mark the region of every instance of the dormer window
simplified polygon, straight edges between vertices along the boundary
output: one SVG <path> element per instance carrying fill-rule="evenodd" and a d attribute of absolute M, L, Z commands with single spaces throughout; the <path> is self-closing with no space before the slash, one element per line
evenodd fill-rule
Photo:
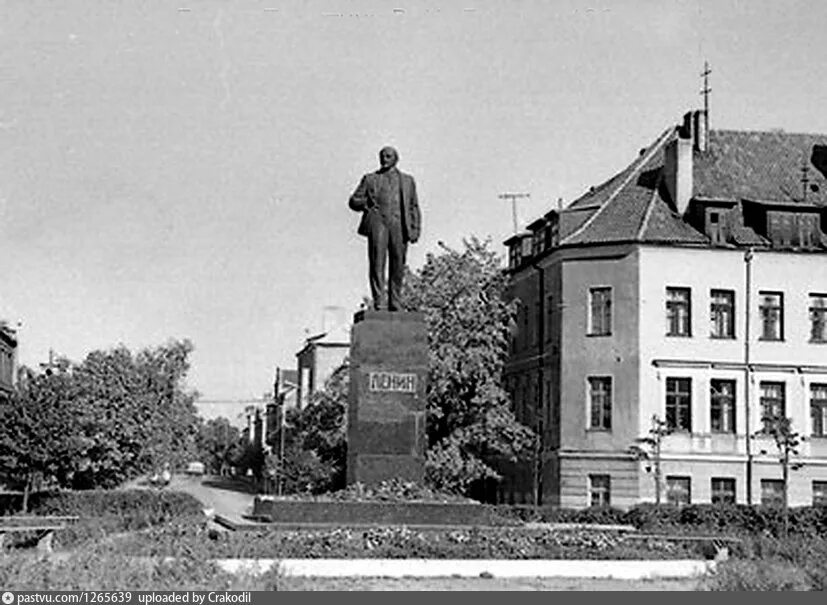
<path fill-rule="evenodd" d="M 722 244 L 726 243 L 726 237 L 724 225 L 722 209 L 717 208 L 707 210 L 706 233 L 713 244 Z"/>
<path fill-rule="evenodd" d="M 510 248 L 509 265 L 509 269 L 516 269 L 521 263 L 521 245 L 519 241 L 512 244 Z"/>
<path fill-rule="evenodd" d="M 522 239 L 522 258 L 530 258 L 532 255 L 532 238 L 529 236 L 524 236 Z"/>
<path fill-rule="evenodd" d="M 760 235 L 769 239 L 773 247 L 784 249 L 790 248 L 795 249 L 800 248 L 807 249 L 820 248 L 822 244 L 822 225 L 823 207 L 806 202 L 744 200 L 744 224 L 753 229 Z"/>
<path fill-rule="evenodd" d="M 533 241 L 533 255 L 537 256 L 541 254 L 545 250 L 545 246 L 544 229 L 539 229 L 534 232 L 532 237 Z"/>

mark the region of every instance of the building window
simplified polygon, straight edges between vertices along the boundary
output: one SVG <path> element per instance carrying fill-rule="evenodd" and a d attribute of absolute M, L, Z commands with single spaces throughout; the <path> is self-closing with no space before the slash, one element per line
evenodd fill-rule
<path fill-rule="evenodd" d="M 678 431 L 691 431 L 691 378 L 667 378 L 666 383 L 666 419 L 667 425 L 670 429 Z"/>
<path fill-rule="evenodd" d="M 722 380 L 712 379 L 710 382 L 710 397 L 711 431 L 721 433 L 735 433 L 735 381 L 731 380 Z"/>
<path fill-rule="evenodd" d="M 759 292 L 760 302 L 759 312 L 762 325 L 761 340 L 783 340 L 784 336 L 783 313 L 783 294 L 779 292 Z"/>
<path fill-rule="evenodd" d="M 589 475 L 589 500 L 590 506 L 597 507 L 605 507 L 610 506 L 611 502 L 610 487 L 610 475 Z"/>
<path fill-rule="evenodd" d="M 782 382 L 760 382 L 760 389 L 761 392 L 760 401 L 763 423 L 766 431 L 774 419 L 785 418 L 785 384 Z"/>
<path fill-rule="evenodd" d="M 711 337 L 716 338 L 725 338 L 730 339 L 735 338 L 734 299 L 735 293 L 730 290 L 712 290 L 710 296 L 711 301 L 710 305 L 711 319 Z"/>
<path fill-rule="evenodd" d="M 553 296 L 549 295 L 546 300 L 546 319 L 544 329 L 545 327 L 545 339 L 547 342 L 552 340 L 552 323 L 553 317 L 554 301 Z"/>
<path fill-rule="evenodd" d="M 538 229 L 534 231 L 532 236 L 533 242 L 533 255 L 538 256 L 545 251 L 545 240 L 544 229 Z"/>
<path fill-rule="evenodd" d="M 668 503 L 673 505 L 680 506 L 690 505 L 691 499 L 691 477 L 666 476 L 666 498 Z"/>
<path fill-rule="evenodd" d="M 823 294 L 810 294 L 810 305 L 809 309 L 811 325 L 811 333 L 810 338 L 811 342 L 827 342 L 827 295 Z"/>
<path fill-rule="evenodd" d="M 590 298 L 589 335 L 610 335 L 612 330 L 611 321 L 611 287 L 597 287 L 595 288 L 590 288 L 589 295 Z"/>
<path fill-rule="evenodd" d="M 823 437 L 827 437 L 827 384 L 811 384 L 810 389 L 810 405 L 812 424 L 812 436 Z"/>
<path fill-rule="evenodd" d="M 722 244 L 726 243 L 725 233 L 722 227 L 721 214 L 719 210 L 711 210 L 709 213 L 709 221 L 707 229 L 707 234 L 709 237 L 713 244 Z"/>
<path fill-rule="evenodd" d="M 812 481 L 812 488 L 813 493 L 812 506 L 819 506 L 823 507 L 827 506 L 827 481 Z"/>
<path fill-rule="evenodd" d="M 551 240 L 550 246 L 557 246 L 559 242 L 559 224 L 557 218 L 552 223 L 550 227 L 550 242 Z"/>
<path fill-rule="evenodd" d="M 509 268 L 513 270 L 518 268 L 522 261 L 521 254 L 521 245 L 518 239 L 516 242 L 512 243 L 510 248 L 509 263 Z"/>
<path fill-rule="evenodd" d="M 713 477 L 711 480 L 711 502 L 714 504 L 736 504 L 736 480 L 733 478 L 717 478 Z"/>
<path fill-rule="evenodd" d="M 523 259 L 531 258 L 532 254 L 532 239 L 529 235 L 524 235 L 521 241 L 522 249 L 521 253 Z"/>
<path fill-rule="evenodd" d="M 612 404 L 612 379 L 609 377 L 593 377 L 588 379 L 589 387 L 590 415 L 590 425 L 590 429 L 611 430 Z"/>
<path fill-rule="evenodd" d="M 666 314 L 667 318 L 667 336 L 691 336 L 691 293 L 689 288 L 667 288 Z"/>
<path fill-rule="evenodd" d="M 772 479 L 761 479 L 761 504 L 765 506 L 783 506 L 784 500 L 784 488 L 782 480 Z"/>

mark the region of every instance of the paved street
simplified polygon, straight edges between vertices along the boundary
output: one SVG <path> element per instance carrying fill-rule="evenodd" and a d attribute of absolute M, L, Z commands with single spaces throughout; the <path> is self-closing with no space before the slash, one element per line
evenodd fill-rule
<path fill-rule="evenodd" d="M 252 509 L 254 494 L 250 489 L 248 484 L 240 479 L 209 476 L 204 477 L 180 475 L 174 475 L 167 489 L 189 493 L 203 503 L 205 509 L 210 510 L 214 513 L 238 522 L 247 521 L 243 519 L 242 515 L 249 513 Z"/>

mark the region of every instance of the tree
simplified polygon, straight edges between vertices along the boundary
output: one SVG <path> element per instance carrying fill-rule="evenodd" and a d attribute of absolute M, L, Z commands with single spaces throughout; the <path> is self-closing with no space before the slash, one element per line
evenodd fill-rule
<path fill-rule="evenodd" d="M 190 341 L 174 341 L 164 346 L 143 350 L 135 355 L 122 346 L 109 351 L 94 351 L 79 365 L 64 359 L 58 362 L 58 370 L 37 375 L 28 370 L 23 370 L 12 405 L 3 407 L 0 431 L 0 455 L 7 475 L 31 489 L 36 479 L 61 486 L 79 489 L 116 486 L 128 479 L 166 463 L 177 467 L 192 458 L 198 422 L 194 403 L 196 393 L 185 390 L 184 379 L 189 368 L 187 358 L 192 349 Z"/>
<path fill-rule="evenodd" d="M 184 380 L 189 369 L 188 357 L 194 346 L 187 340 L 170 343 L 133 354 L 123 345 L 108 351 L 95 351 L 71 371 L 81 403 L 89 411 L 79 429 L 93 444 L 89 451 L 87 465 L 74 474 L 73 488 L 113 487 L 127 479 L 167 464 L 177 467 L 194 457 L 198 420 L 194 402 L 198 394 L 185 389 Z"/>
<path fill-rule="evenodd" d="M 806 439 L 792 429 L 792 420 L 786 417 L 772 415 L 763 417 L 764 428 L 756 433 L 756 436 L 772 436 L 779 453 L 779 462 L 782 468 L 783 510 L 783 527 L 784 537 L 788 537 L 789 527 L 789 509 L 788 500 L 789 470 L 799 470 L 804 464 L 799 462 L 791 463 L 791 457 L 799 455 L 798 446 Z M 766 450 L 761 450 L 761 454 L 767 454 Z"/>
<path fill-rule="evenodd" d="M 519 459 L 531 460 L 534 441 L 534 431 L 516 421 L 507 395 L 502 386 L 502 374 L 507 357 L 511 323 L 515 312 L 515 302 L 506 299 L 507 275 L 502 271 L 500 257 L 488 249 L 489 242 L 471 238 L 464 241 L 464 251 L 457 251 L 442 245 L 443 254 L 427 254 L 424 266 L 406 277 L 403 301 L 406 310 L 424 312 L 428 326 L 429 352 L 429 371 L 427 397 L 427 430 L 429 446 L 426 457 L 427 480 L 437 488 L 465 492 L 474 481 L 501 477 L 494 467 L 494 460 L 498 458 L 512 461 Z"/>
<path fill-rule="evenodd" d="M 200 424 L 196 441 L 198 454 L 198 458 L 203 462 L 209 473 L 221 475 L 226 474 L 227 469 L 234 464 L 235 447 L 240 438 L 240 432 L 236 427 L 232 426 L 227 418 L 218 417 Z"/>
<path fill-rule="evenodd" d="M 636 443 L 629 447 L 629 451 L 633 456 L 639 460 L 645 460 L 651 462 L 647 467 L 647 472 L 653 472 L 653 476 L 655 487 L 655 504 L 659 506 L 661 502 L 662 484 L 661 453 L 663 438 L 670 434 L 671 430 L 665 420 L 661 420 L 657 415 L 652 415 L 652 424 L 647 436 L 637 438 Z"/>
<path fill-rule="evenodd" d="M 74 470 L 80 467 L 90 445 L 89 440 L 75 430 L 76 422 L 86 414 L 74 396 L 72 380 L 65 363 L 59 363 L 59 371 L 37 375 L 27 368 L 21 368 L 20 377 L 16 391 L 8 404 L 0 406 L 0 460 L 5 480 L 23 491 L 23 511 L 27 510 L 30 493 L 41 487 L 56 484 L 62 485 L 71 481 Z"/>
<path fill-rule="evenodd" d="M 294 408 L 286 411 L 283 460 L 279 461 L 277 456 L 271 456 L 267 462 L 268 469 L 287 492 L 311 492 L 316 493 L 341 489 L 345 483 L 346 455 L 346 417 L 349 383 L 349 366 L 346 360 L 327 380 L 323 389 L 315 393 L 307 406 L 300 410 Z"/>

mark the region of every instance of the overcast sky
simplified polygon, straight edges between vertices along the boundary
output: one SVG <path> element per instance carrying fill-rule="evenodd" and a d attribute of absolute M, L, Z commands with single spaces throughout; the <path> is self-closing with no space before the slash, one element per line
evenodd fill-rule
<path fill-rule="evenodd" d="M 400 168 L 416 177 L 423 217 L 423 239 L 408 252 L 414 270 L 439 241 L 458 248 L 465 236 L 491 237 L 497 251 L 512 229 L 510 205 L 496 196 L 504 192 L 530 192 L 519 208 L 523 224 L 553 207 L 561 196 L 566 204 L 629 163 L 643 147 L 701 103 L 699 74 L 705 59 L 711 63 L 711 127 L 716 128 L 826 132 L 827 2 L 760 1 L 516 2 L 463 0 L 458 2 L 264 1 L 223 3 L 189 0 L 136 2 L 4 0 L 0 4 L 0 317 L 20 326 L 20 362 L 32 366 L 47 359 L 49 348 L 78 362 L 90 351 L 122 344 L 134 349 L 188 337 L 195 345 L 189 383 L 208 399 L 257 397 L 271 388 L 275 365 L 291 368 L 307 334 L 320 331 L 324 306 L 341 306 L 349 317 L 368 292 L 365 241 L 355 233 L 359 217 L 346 204 L 361 175 L 377 168 L 377 151 L 388 143 L 400 150 Z"/>

